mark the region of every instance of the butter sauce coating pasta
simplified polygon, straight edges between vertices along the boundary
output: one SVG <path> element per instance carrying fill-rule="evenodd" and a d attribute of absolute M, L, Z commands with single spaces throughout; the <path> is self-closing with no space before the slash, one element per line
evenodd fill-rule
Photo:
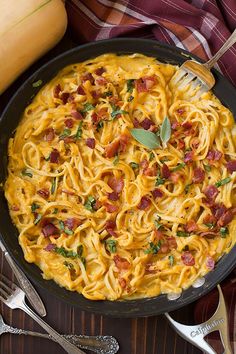
<path fill-rule="evenodd" d="M 45 279 L 52 279 L 61 286 L 71 291 L 77 291 L 92 300 L 111 300 L 150 297 L 165 293 L 179 293 L 215 267 L 217 260 L 230 250 L 235 243 L 236 231 L 236 129 L 232 114 L 211 92 L 203 95 L 198 101 L 186 101 L 183 94 L 170 87 L 169 82 L 177 69 L 174 65 L 160 63 L 156 59 L 139 54 L 125 55 L 106 54 L 84 62 L 71 65 L 59 72 L 57 76 L 43 87 L 25 110 L 14 136 L 9 142 L 8 177 L 4 186 L 11 217 L 19 232 L 19 239 L 26 261 L 34 263 L 40 268 Z M 145 139 L 150 131 L 160 146 L 150 150 L 147 143 L 138 142 L 132 135 L 132 128 L 140 129 Z M 170 135 L 167 142 L 162 143 L 161 132 L 164 120 L 169 128 Z"/>

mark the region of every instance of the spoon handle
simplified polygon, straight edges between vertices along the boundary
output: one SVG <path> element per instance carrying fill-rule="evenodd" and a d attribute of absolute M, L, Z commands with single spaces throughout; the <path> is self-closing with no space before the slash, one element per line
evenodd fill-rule
<path fill-rule="evenodd" d="M 70 334 L 72 335 L 63 335 L 63 337 L 79 348 L 89 350 L 99 354 L 114 354 L 118 352 L 119 347 L 118 343 L 114 337 L 110 336 L 101 336 L 103 335 L 97 336 L 76 335 Z M 0 329 L 0 333 L 9 333 L 21 335 L 29 335 L 37 337 L 49 339 L 54 339 L 50 335 L 42 333 L 25 330 L 11 327 L 11 326 L 4 324 L 4 327 Z"/>

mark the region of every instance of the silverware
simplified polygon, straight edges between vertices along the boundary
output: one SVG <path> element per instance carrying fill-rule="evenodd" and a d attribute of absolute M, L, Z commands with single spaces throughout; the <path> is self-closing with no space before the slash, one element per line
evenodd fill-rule
<path fill-rule="evenodd" d="M 176 321 L 166 312 L 165 315 L 179 335 L 197 347 L 201 349 L 208 354 L 217 354 L 213 348 L 203 339 L 210 333 L 217 330 L 220 332 L 221 341 L 224 348 L 224 354 L 233 354 L 230 344 L 229 333 L 228 319 L 226 307 L 223 295 L 220 287 L 218 284 L 219 297 L 219 301 L 218 306 L 215 312 L 212 317 L 203 323 L 196 325 L 191 326 L 182 324 Z"/>
<path fill-rule="evenodd" d="M 25 275 L 18 267 L 13 260 L 3 244 L 1 240 L 0 241 L 0 247 L 4 255 L 19 283 L 19 284 L 24 291 L 26 295 L 27 298 L 32 306 L 37 312 L 42 317 L 46 316 L 46 310 L 43 303 L 41 299 L 36 291 L 33 286 Z"/>
<path fill-rule="evenodd" d="M 25 293 L 18 287 L 12 282 L 5 277 L 6 276 L 1 275 L 0 286 L 0 300 L 12 309 L 17 309 L 15 308 L 21 309 L 34 319 L 45 331 L 49 333 L 56 342 L 62 346 L 65 351 L 69 354 L 86 354 L 73 344 L 63 337 L 45 322 L 33 311 L 26 305 L 25 300 Z"/>
<path fill-rule="evenodd" d="M 65 338 L 75 345 L 83 349 L 89 350 L 99 354 L 116 354 L 119 349 L 119 345 L 117 341 L 114 337 L 110 336 L 103 335 L 97 336 L 91 336 L 68 334 L 69 335 L 63 335 L 64 339 Z M 15 328 L 8 325 L 4 323 L 4 322 L 2 317 L 0 313 L 0 336 L 4 333 L 9 333 L 21 335 L 29 335 L 42 338 L 54 340 L 50 335 L 31 331 Z"/>
<path fill-rule="evenodd" d="M 171 86 L 176 86 L 179 90 L 183 90 L 187 91 L 186 95 L 195 99 L 200 97 L 203 93 L 209 91 L 213 87 L 215 83 L 215 79 L 213 75 L 210 70 L 215 64 L 218 60 L 236 41 L 236 28 L 228 39 L 224 44 L 210 60 L 203 64 L 195 61 L 196 60 L 188 60 L 183 63 L 172 78 L 170 82 Z"/>

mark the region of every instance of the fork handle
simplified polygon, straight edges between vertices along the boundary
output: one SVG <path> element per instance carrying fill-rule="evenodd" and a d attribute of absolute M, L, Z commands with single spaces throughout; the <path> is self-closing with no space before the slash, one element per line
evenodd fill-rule
<path fill-rule="evenodd" d="M 25 312 L 39 324 L 56 342 L 62 346 L 65 351 L 69 354 L 85 354 L 85 352 L 81 350 L 73 344 L 71 343 L 63 337 L 56 331 L 39 317 L 36 313 L 31 310 L 24 302 L 23 304 L 18 307 L 23 310 Z"/>
<path fill-rule="evenodd" d="M 216 53 L 210 60 L 203 64 L 207 69 L 211 69 L 222 55 L 235 43 L 236 43 L 236 28 L 231 35 L 224 44 Z"/>

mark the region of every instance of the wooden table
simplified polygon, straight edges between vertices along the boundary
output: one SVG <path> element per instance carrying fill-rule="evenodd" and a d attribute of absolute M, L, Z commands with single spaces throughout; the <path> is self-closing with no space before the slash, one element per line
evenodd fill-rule
<path fill-rule="evenodd" d="M 60 333 L 70 333 L 92 335 L 103 334 L 112 335 L 119 341 L 120 347 L 119 354 L 197 354 L 201 353 L 200 351 L 185 341 L 172 330 L 164 316 L 159 316 L 146 318 L 130 319 L 113 319 L 84 312 L 60 301 L 56 298 L 52 298 L 50 294 L 35 286 L 43 300 L 47 310 L 47 315 L 44 319 Z M 0 339 L 0 354 L 64 354 L 65 352 L 60 346 L 51 341 L 37 338 L 4 334 Z M 26 78 L 44 63 L 64 51 L 73 47 L 78 44 L 72 37 L 71 33 L 67 32 L 63 39 L 57 46 L 38 61 L 11 86 L 0 98 L 0 114 L 15 91 Z M 1 304 L 0 309 L 2 315 L 4 319 L 8 324 L 29 330 L 42 331 L 40 327 L 27 315 L 19 310 L 11 311 L 5 305 Z M 185 323 L 193 323 L 193 305 L 189 305 L 182 309 L 175 312 L 175 319 Z M 0 272 L 14 280 L 13 274 L 0 251 Z"/>

